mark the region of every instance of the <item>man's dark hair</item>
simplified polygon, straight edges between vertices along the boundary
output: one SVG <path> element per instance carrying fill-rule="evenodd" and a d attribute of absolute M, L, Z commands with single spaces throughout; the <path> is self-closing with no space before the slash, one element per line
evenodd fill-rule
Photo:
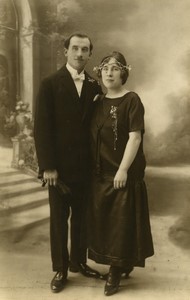
<path fill-rule="evenodd" d="M 71 38 L 74 37 L 83 38 L 87 38 L 89 40 L 90 44 L 90 51 L 91 53 L 93 49 L 93 45 L 90 38 L 85 34 L 79 33 L 75 33 L 73 34 L 67 38 L 64 42 L 64 46 L 67 50 L 69 47 Z"/>

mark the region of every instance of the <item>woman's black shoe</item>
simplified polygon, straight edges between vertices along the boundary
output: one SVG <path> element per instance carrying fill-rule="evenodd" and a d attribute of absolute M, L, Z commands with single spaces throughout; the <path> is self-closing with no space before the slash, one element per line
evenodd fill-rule
<path fill-rule="evenodd" d="M 134 268 L 133 267 L 129 267 L 129 268 L 122 269 L 122 275 L 125 277 L 123 278 L 128 278 L 130 273 L 132 272 Z M 105 280 L 107 280 L 108 276 L 109 273 L 105 273 L 107 274 L 102 274 L 100 277 L 100 279 Z"/>
<path fill-rule="evenodd" d="M 114 294 L 118 291 L 121 278 L 122 271 L 121 268 L 117 267 L 115 267 L 111 266 L 109 271 L 107 279 L 104 290 L 104 294 L 107 296 L 113 295 Z"/>
<path fill-rule="evenodd" d="M 128 267 L 130 268 L 126 268 L 121 272 L 123 273 L 125 278 L 128 278 L 130 273 L 132 272 L 134 268 L 132 267 Z"/>

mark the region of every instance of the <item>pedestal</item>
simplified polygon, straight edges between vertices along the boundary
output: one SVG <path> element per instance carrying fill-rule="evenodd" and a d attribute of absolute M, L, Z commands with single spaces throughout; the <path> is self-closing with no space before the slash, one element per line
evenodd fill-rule
<path fill-rule="evenodd" d="M 12 159 L 11 166 L 14 167 L 18 168 L 19 164 L 20 154 L 20 139 L 18 137 L 15 137 L 11 138 L 13 145 L 13 155 Z"/>

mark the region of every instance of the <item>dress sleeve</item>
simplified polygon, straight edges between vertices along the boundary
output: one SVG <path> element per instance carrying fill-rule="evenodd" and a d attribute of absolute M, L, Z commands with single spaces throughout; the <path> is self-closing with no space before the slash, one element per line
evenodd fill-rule
<path fill-rule="evenodd" d="M 138 95 L 134 93 L 130 103 L 129 112 L 129 132 L 138 131 L 144 132 L 144 107 Z"/>

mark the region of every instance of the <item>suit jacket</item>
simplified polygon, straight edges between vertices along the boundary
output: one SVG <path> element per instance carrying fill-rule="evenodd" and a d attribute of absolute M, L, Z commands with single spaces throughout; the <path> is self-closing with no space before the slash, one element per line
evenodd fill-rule
<path fill-rule="evenodd" d="M 40 171 L 51 169 L 56 169 L 61 179 L 67 182 L 74 182 L 85 179 L 88 175 L 89 167 L 89 147 L 88 142 L 89 126 L 93 105 L 93 100 L 96 95 L 102 93 L 101 88 L 97 81 L 92 78 L 85 71 L 85 80 L 84 80 L 80 99 L 79 97 L 73 80 L 65 65 L 62 68 L 52 75 L 44 79 L 41 84 L 37 98 L 36 107 L 34 129 L 34 136 L 37 156 Z"/>

